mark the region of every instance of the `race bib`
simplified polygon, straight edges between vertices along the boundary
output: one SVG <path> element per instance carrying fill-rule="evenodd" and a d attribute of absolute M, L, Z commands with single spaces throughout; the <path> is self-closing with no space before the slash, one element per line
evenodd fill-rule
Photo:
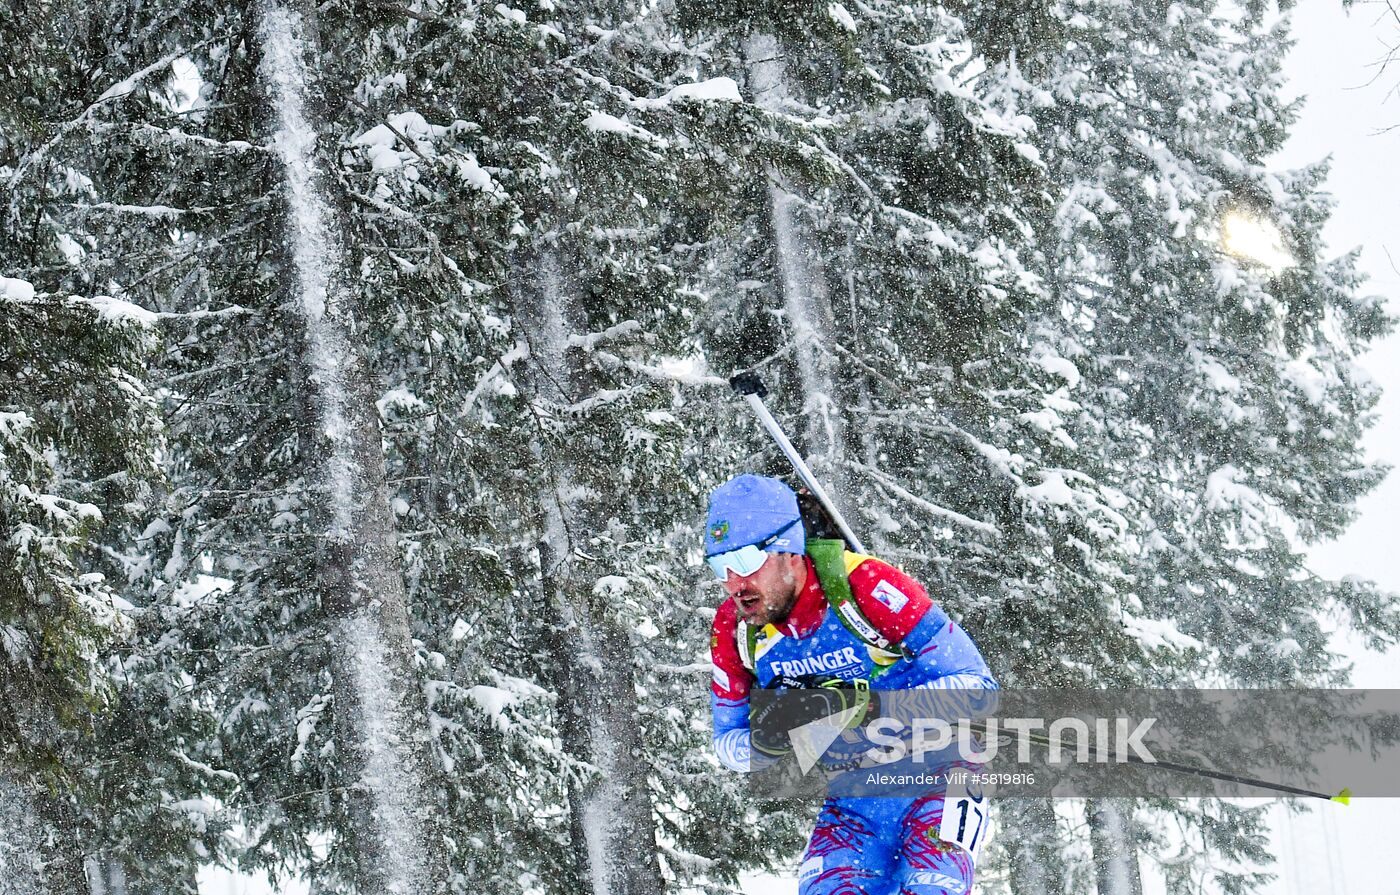
<path fill-rule="evenodd" d="M 949 782 L 945 792 L 941 824 L 938 831 L 938 837 L 941 841 L 956 843 L 966 851 L 975 867 L 981 846 L 990 833 L 990 821 L 986 789 L 982 784 L 968 778 L 968 772 L 961 769 L 951 769 Z"/>

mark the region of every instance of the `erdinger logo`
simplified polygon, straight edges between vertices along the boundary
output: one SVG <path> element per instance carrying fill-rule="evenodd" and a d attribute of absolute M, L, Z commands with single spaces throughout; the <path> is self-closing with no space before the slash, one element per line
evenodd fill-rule
<path fill-rule="evenodd" d="M 863 665 L 853 647 L 845 647 L 840 649 L 814 656 L 791 660 L 771 662 L 771 666 L 775 675 L 797 677 L 819 673 L 829 673 Z"/>

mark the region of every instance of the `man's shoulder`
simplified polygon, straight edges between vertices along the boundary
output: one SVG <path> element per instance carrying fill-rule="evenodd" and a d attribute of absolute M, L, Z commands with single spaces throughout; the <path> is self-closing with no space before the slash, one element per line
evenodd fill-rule
<path fill-rule="evenodd" d="M 925 589 L 918 581 L 895 566 L 877 557 L 848 553 L 847 558 L 848 579 L 853 593 L 872 593 L 881 589 L 882 584 L 890 588 L 915 590 L 921 594 L 925 594 Z"/>
<path fill-rule="evenodd" d="M 916 580 L 889 563 L 874 557 L 847 556 L 851 560 L 860 559 L 849 569 L 848 578 L 851 592 L 862 612 L 881 634 L 892 641 L 900 641 L 931 606 L 931 601 L 925 588 Z"/>
<path fill-rule="evenodd" d="M 872 555 L 845 550 L 842 554 L 843 570 L 853 592 L 874 587 L 877 582 L 884 579 L 913 582 L 913 579 L 888 562 Z"/>
<path fill-rule="evenodd" d="M 844 552 L 844 561 L 848 576 L 852 576 L 859 572 L 863 575 L 879 574 L 891 571 L 903 574 L 893 565 L 873 555 L 864 554 L 848 551 Z"/>

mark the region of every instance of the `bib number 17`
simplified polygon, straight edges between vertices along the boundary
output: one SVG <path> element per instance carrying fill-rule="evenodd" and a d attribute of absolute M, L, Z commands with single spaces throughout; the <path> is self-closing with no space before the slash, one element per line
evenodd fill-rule
<path fill-rule="evenodd" d="M 945 790 L 942 818 L 937 836 L 942 841 L 956 843 L 966 851 L 975 866 L 982 843 L 988 837 L 990 820 L 986 796 L 980 784 L 954 776 Z"/>

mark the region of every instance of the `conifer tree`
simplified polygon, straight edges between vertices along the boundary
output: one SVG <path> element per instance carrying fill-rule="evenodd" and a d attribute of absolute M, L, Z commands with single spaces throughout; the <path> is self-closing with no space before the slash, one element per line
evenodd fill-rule
<path fill-rule="evenodd" d="M 132 38 L 145 25 L 141 11 L 119 9 L 101 30 L 65 3 L 0 11 L 0 32 L 7 46 L 29 46 L 27 54 L 8 54 L 0 110 L 0 199 L 6 224 L 0 231 L 0 256 L 6 258 L 0 394 L 7 420 L 2 448 L 4 573 L 7 705 L 0 742 L 8 792 L 17 796 L 3 826 L 19 849 L 0 877 L 15 891 L 86 891 L 88 874 L 123 879 L 122 857 L 110 866 L 113 851 L 136 859 L 131 875 L 151 892 L 193 887 L 192 857 L 215 847 L 223 828 L 197 796 L 221 794 L 223 782 L 183 735 L 207 729 L 208 718 L 170 663 L 138 657 L 134 651 L 149 617 L 126 587 L 128 574 L 141 565 L 145 523 L 158 494 L 163 439 L 154 393 L 144 375 L 166 321 L 131 302 L 123 281 L 103 265 L 113 230 L 95 224 L 105 212 L 95 182 L 104 164 L 100 138 L 103 115 L 145 75 L 169 66 L 158 61 L 169 47 Z"/>
<path fill-rule="evenodd" d="M 1286 35 L 1207 0 L 1148 6 L 973 0 L 943 5 L 778 3 L 321 4 L 313 17 L 185 2 L 116 5 L 107 19 L 4 9 L 0 25 L 37 43 L 31 58 L 8 57 L 0 109 L 8 275 L 36 285 L 9 319 L 63 335 L 50 343 L 19 330 L 0 352 L 7 376 L 43 376 L 56 398 L 3 393 L 6 556 L 47 570 L 6 595 L 2 631 L 45 637 L 83 659 L 21 682 L 60 709 L 36 729 L 69 793 L 41 837 L 91 842 L 52 866 L 72 883 L 89 856 L 103 878 L 180 892 L 202 860 L 305 873 L 323 891 L 384 891 L 396 869 L 451 892 L 724 890 L 743 869 L 781 864 L 800 848 L 801 808 L 762 811 L 709 754 L 704 683 L 712 605 L 695 546 L 706 491 L 741 468 L 785 468 L 727 396 L 723 376 L 756 365 L 775 388 L 774 403 L 878 555 L 902 565 L 974 633 L 1005 686 L 1338 684 L 1318 614 L 1342 606 L 1380 643 L 1400 631 L 1393 606 L 1366 584 L 1321 582 L 1303 567 L 1297 543 L 1337 533 L 1378 476 L 1358 448 L 1375 396 L 1351 362 L 1391 321 L 1360 289 L 1351 262 L 1319 259 L 1323 168 L 1275 176 L 1264 165 L 1291 123 L 1276 74 Z M 1132 890 L 1134 853 L 1207 869 L 1218 856 L 1260 858 L 1258 823 L 1229 804 L 1088 805 L 1095 861 L 1081 865 L 1054 807 L 1006 806 L 1002 854 L 1016 891 Z M 1268 273 L 1221 252 L 1220 220 L 1230 212 L 1274 217 L 1296 265 Z M 387 753 L 403 786 L 376 803 L 366 770 Z M 1194 855 L 1161 830 L 1176 818 L 1206 843 Z M 74 776 L 85 747 L 125 756 Z M 1258 877 L 1232 868 L 1213 884 L 1245 892 Z M 56 617 L 31 611 L 42 591 L 66 609 Z M 314 170 L 312 190 L 289 194 L 284 184 Z M 373 649 L 352 648 L 367 618 Z"/>
<path fill-rule="evenodd" d="M 1281 145 L 1293 114 L 1280 98 L 1279 62 L 1287 46 L 1283 24 L 1263 30 L 1258 8 L 1238 17 L 1222 4 L 1202 3 L 1155 8 L 1069 4 L 1046 20 L 1044 44 L 1029 36 L 1011 64 L 1030 85 L 1037 146 L 1054 187 L 1055 212 L 1033 220 L 1046 260 L 1043 277 L 1049 301 L 1027 320 L 1029 358 L 1063 384 L 1046 383 L 1034 420 L 1057 435 L 1041 462 L 1060 472 L 1042 477 L 1039 514 L 1071 526 L 1055 607 L 1089 606 L 1119 631 L 1075 624 L 1103 649 L 1088 681 L 1094 685 L 1322 685 L 1340 680 L 1319 625 L 1324 605 L 1343 606 L 1382 640 L 1395 637 L 1395 612 L 1367 585 L 1326 582 L 1304 572 L 1299 542 L 1335 533 L 1379 472 L 1362 460 L 1358 439 L 1375 396 L 1351 360 L 1390 324 L 1374 300 L 1360 298 L 1350 258 L 1330 263 L 1318 256 L 1325 205 L 1316 193 L 1320 170 L 1271 175 L 1266 157 Z M 1209 868 L 1212 854 L 1263 859 L 1258 820 L 1228 805 L 1188 804 L 1169 809 L 1209 843 L 1194 859 Z M 1222 219 L 1240 212 L 1279 220 L 1294 267 L 1273 275 L 1221 251 Z M 1106 824 L 1098 811 L 1089 819 L 1106 847 L 1095 859 L 1101 870 L 1149 836 L 1130 815 Z M 1216 869 L 1212 885 L 1243 891 L 1259 882 L 1255 870 Z M 1175 884 L 1189 890 L 1188 874 L 1178 873 Z"/>
<path fill-rule="evenodd" d="M 153 468 L 156 437 L 151 400 L 137 377 L 150 342 L 141 324 L 116 321 L 104 299 L 37 293 L 27 279 L 0 278 L 4 345 L 0 354 L 0 514 L 0 682 L 8 696 L 0 722 L 0 777 L 6 808 L 0 858 L 9 891 L 80 890 L 84 884 L 84 841 L 92 835 L 99 786 L 85 770 L 101 752 L 95 745 L 121 691 L 108 662 L 133 625 L 124 602 L 104 575 L 98 552 L 105 529 L 118 528 L 128 501 L 139 499 Z"/>
<path fill-rule="evenodd" d="M 1119 686 L 1194 681 L 1213 658 L 1230 681 L 1326 679 L 1331 664 L 1316 625 L 1318 600 L 1338 599 L 1391 637 L 1395 618 L 1365 586 L 1331 584 L 1304 577 L 1286 531 L 1335 524 L 1336 510 L 1311 496 L 1354 494 L 1375 480 L 1356 452 L 1356 422 L 1373 399 L 1346 360 L 1386 325 L 1374 303 L 1355 299 L 1346 262 L 1324 274 L 1314 259 L 1318 206 L 1307 194 L 1316 175 L 1281 182 L 1264 173 L 1263 160 L 1287 124 L 1275 81 L 1282 32 L 1258 32 L 1256 19 L 1231 24 L 1210 5 L 1165 11 L 1074 4 L 1023 9 L 987 3 L 961 5 L 956 16 L 873 6 L 844 17 L 827 6 L 785 6 L 770 25 L 763 10 L 734 12 L 742 26 L 802 32 L 785 61 L 801 90 L 790 108 L 827 128 L 802 157 L 827 161 L 826 187 L 806 199 L 826 258 L 846 258 L 850 336 L 837 338 L 849 431 L 875 433 L 845 453 L 877 552 L 910 565 L 975 631 L 1006 685 Z M 1272 286 L 1217 251 L 1218 219 L 1230 197 L 1274 209 L 1294 228 L 1289 238 L 1308 261 Z M 1239 354 L 1273 352 L 1246 365 L 1263 376 L 1258 411 L 1201 413 L 1203 390 L 1169 371 L 1192 368 L 1193 347 L 1214 341 Z M 1239 624 L 1219 615 L 1233 599 L 1199 599 L 1219 586 L 1221 594 L 1255 593 L 1288 608 L 1251 624 L 1284 625 L 1241 645 Z M 1224 853 L 1258 855 L 1259 831 L 1243 816 L 1198 815 Z M 1308 645 L 1289 653 L 1294 668 L 1239 659 L 1283 636 Z M 1284 461 L 1275 432 L 1304 432 L 1325 431 L 1321 455 L 1291 446 Z M 1241 482 L 1241 468 L 1227 460 L 1264 452 L 1269 484 Z M 1233 416 L 1263 420 L 1222 442 L 1214 431 Z M 1227 323 L 1241 305 L 1253 319 L 1272 306 L 1278 323 Z M 1124 852 L 1139 838 L 1131 817 L 1116 825 Z M 1348 322 L 1328 332 L 1318 303 Z M 1051 829 L 1018 839 L 1054 843 Z M 1185 635 L 1158 636 L 1168 620 Z M 728 357 L 722 331 L 712 346 Z M 1259 557 L 1240 566 L 1241 550 Z"/>

